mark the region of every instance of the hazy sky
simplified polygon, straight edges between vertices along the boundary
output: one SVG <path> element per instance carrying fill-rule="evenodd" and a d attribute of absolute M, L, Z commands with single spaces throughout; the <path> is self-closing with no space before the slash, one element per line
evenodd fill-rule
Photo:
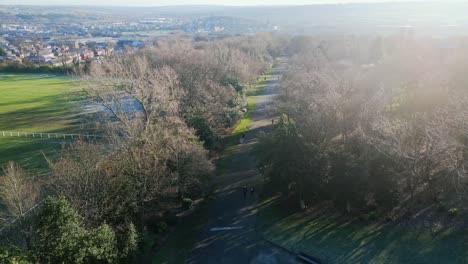
<path fill-rule="evenodd" d="M 188 5 L 186 4 L 195 5 L 201 4 L 216 5 L 236 5 L 240 6 L 249 5 L 299 5 L 312 4 L 335 3 L 348 3 L 371 2 L 400 2 L 403 0 L 1 0 L 0 4 L 9 5 L 82 5 L 125 6 L 153 6 L 176 5 Z M 425 0 L 418 0 L 423 1 Z M 444 0 L 449 1 L 451 0 Z"/>

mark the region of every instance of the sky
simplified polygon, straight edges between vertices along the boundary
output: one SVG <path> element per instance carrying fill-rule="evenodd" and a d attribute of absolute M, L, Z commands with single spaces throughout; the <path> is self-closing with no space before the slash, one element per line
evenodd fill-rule
<path fill-rule="evenodd" d="M 331 3 L 329 4 L 340 3 L 349 3 L 372 2 L 376 3 L 381 2 L 401 2 L 404 0 L 0 0 L 0 5 L 89 5 L 112 6 L 157 6 L 180 5 L 225 5 L 244 6 L 267 5 L 297 5 L 318 4 Z M 417 0 L 416 1 L 422 2 L 425 0 Z M 453 1 L 451 0 L 443 0 L 446 1 Z"/>

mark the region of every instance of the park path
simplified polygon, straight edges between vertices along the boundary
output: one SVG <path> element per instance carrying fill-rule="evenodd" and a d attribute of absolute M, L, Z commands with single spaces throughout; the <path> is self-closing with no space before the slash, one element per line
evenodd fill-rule
<path fill-rule="evenodd" d="M 187 263 L 199 263 L 208 264 L 212 263 L 223 264 L 266 263 L 270 264 L 281 263 L 287 264 L 296 262 L 293 254 L 263 240 L 256 231 L 256 215 L 262 206 L 258 194 L 262 178 L 256 167 L 252 149 L 260 132 L 270 130 L 272 117 L 269 111 L 278 88 L 279 79 L 285 67 L 284 61 L 274 68 L 274 72 L 261 96 L 256 96 L 257 106 L 252 115 L 252 121 L 246 134 L 246 142 L 226 151 L 226 168 L 220 176 L 215 195 L 215 200 L 211 202 L 208 209 L 207 222 L 197 240 Z M 256 187 L 256 192 L 250 193 L 244 198 L 242 190 L 242 186 Z M 211 230 L 215 228 L 226 228 L 234 228 L 234 229 L 218 231 Z"/>

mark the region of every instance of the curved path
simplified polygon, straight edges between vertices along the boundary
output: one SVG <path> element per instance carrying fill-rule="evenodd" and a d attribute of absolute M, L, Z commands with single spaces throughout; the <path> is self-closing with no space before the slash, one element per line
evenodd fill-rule
<path fill-rule="evenodd" d="M 219 264 L 266 263 L 270 264 L 279 263 L 297 263 L 293 254 L 263 240 L 256 231 L 256 215 L 261 206 L 256 192 L 250 193 L 244 198 L 242 187 L 261 186 L 261 176 L 255 165 L 255 159 L 251 151 L 259 132 L 268 130 L 271 126 L 272 117 L 270 113 L 269 108 L 278 89 L 278 80 L 283 71 L 284 63 L 275 68 L 273 76 L 268 82 L 266 88 L 261 96 L 256 96 L 257 106 L 252 115 L 252 121 L 246 134 L 246 142 L 226 151 L 228 156 L 223 158 L 227 161 L 226 171 L 220 177 L 216 193 L 216 199 L 209 205 L 207 223 L 198 238 L 191 255 L 186 263 L 201 263 L 205 264 L 214 263 Z"/>

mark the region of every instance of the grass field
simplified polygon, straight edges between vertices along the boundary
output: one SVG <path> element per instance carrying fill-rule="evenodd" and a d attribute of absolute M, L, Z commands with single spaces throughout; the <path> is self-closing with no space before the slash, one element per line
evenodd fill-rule
<path fill-rule="evenodd" d="M 447 227 L 421 226 L 417 227 L 394 224 L 374 223 L 364 223 L 358 220 L 345 220 L 341 217 L 330 215 L 326 213 L 305 213 L 286 209 L 287 207 L 273 203 L 261 211 L 259 221 L 262 227 L 260 229 L 265 238 L 296 252 L 302 251 L 312 256 L 317 257 L 327 263 L 406 263 L 410 264 L 423 263 L 468 263 L 468 232 L 462 228 Z"/>
<path fill-rule="evenodd" d="M 0 131 L 43 132 L 66 132 L 77 131 L 78 115 L 78 108 L 74 107 L 74 103 L 79 99 L 79 94 L 73 83 L 74 81 L 64 76 L 37 74 L 0 74 Z M 62 141 L 55 139 L 35 139 L 28 137 L 4 137 L 0 134 L 0 167 L 4 167 L 7 162 L 11 160 L 16 162 L 29 169 L 41 169 L 46 165 L 41 152 L 52 155 L 60 149 Z"/>

